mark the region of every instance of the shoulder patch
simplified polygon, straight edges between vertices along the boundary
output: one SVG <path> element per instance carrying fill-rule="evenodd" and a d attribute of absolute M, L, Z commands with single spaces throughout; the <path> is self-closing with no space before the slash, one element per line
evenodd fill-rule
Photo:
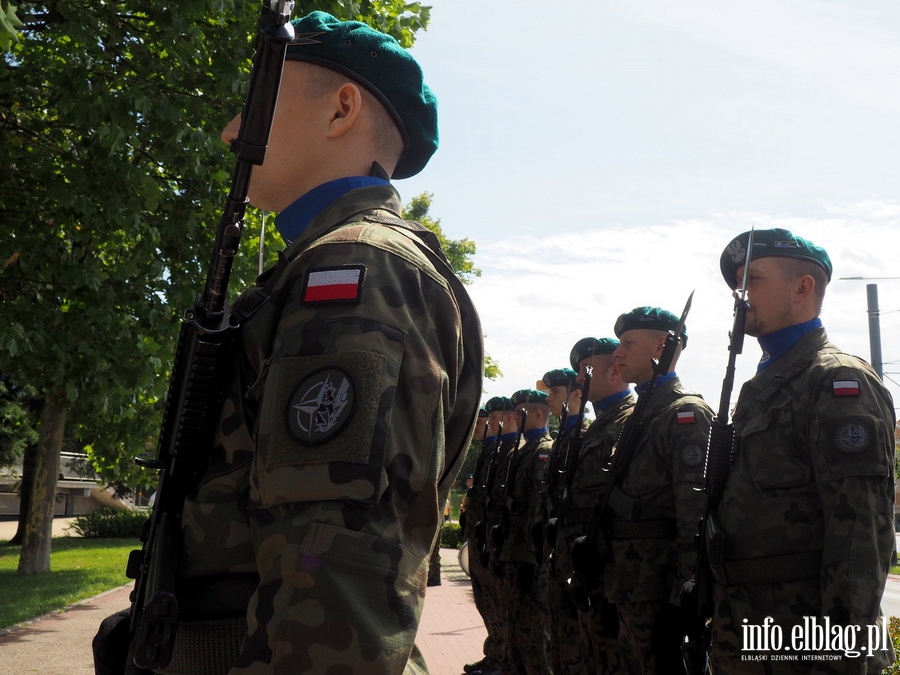
<path fill-rule="evenodd" d="M 342 430 L 352 416 L 355 399 L 355 391 L 352 380 L 348 374 L 340 368 L 322 368 L 310 374 L 299 383 L 290 399 L 286 410 L 287 428 L 291 436 L 298 442 L 305 445 L 317 445 L 325 442 Z"/>
<path fill-rule="evenodd" d="M 343 302 L 360 302 L 362 298 L 366 268 L 362 265 L 347 265 L 343 266 L 312 269 L 306 272 L 306 277 L 302 297 L 304 303 Z"/>
<path fill-rule="evenodd" d="M 696 422 L 695 413 L 692 411 L 687 411 L 683 412 L 678 412 L 676 418 L 677 424 L 693 424 Z"/>
<path fill-rule="evenodd" d="M 697 467 L 704 463 L 704 450 L 698 445 L 693 444 L 682 447 L 681 454 L 681 459 L 684 465 L 691 467 Z"/>
<path fill-rule="evenodd" d="M 854 454 L 864 452 L 869 446 L 872 439 L 872 433 L 866 425 L 860 422 L 852 421 L 842 424 L 836 431 L 834 440 L 836 449 L 844 453 Z"/>
<path fill-rule="evenodd" d="M 835 397 L 854 396 L 860 396 L 860 384 L 859 380 L 834 380 L 832 386 L 832 392 Z"/>

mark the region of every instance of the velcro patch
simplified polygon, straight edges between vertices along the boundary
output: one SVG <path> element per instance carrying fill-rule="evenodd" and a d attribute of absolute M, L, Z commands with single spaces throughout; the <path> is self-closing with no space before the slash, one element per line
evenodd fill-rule
<path fill-rule="evenodd" d="M 837 380 L 833 382 L 833 395 L 836 397 L 849 396 L 853 397 L 860 396 L 860 384 L 858 380 Z"/>
<path fill-rule="evenodd" d="M 871 431 L 865 424 L 855 421 L 851 421 L 843 424 L 837 429 L 834 440 L 836 449 L 845 453 L 856 454 L 865 451 L 871 444 L 873 436 Z"/>
<path fill-rule="evenodd" d="M 352 380 L 346 372 L 338 368 L 326 368 L 310 374 L 297 386 L 288 404 L 286 423 L 288 431 L 296 441 L 308 445 L 324 443 L 338 433 L 352 417 L 355 399 L 355 391 Z"/>
<path fill-rule="evenodd" d="M 695 415 L 693 411 L 689 411 L 685 412 L 678 412 L 676 420 L 678 424 L 693 424 L 696 422 Z"/>
<path fill-rule="evenodd" d="M 359 302 L 362 297 L 366 268 L 362 265 L 348 265 L 344 266 L 313 269 L 307 272 L 302 298 L 304 303 L 343 302 Z"/>
<path fill-rule="evenodd" d="M 700 466 L 704 461 L 704 450 L 698 445 L 687 445 L 681 449 L 681 460 L 686 466 L 693 467 Z"/>

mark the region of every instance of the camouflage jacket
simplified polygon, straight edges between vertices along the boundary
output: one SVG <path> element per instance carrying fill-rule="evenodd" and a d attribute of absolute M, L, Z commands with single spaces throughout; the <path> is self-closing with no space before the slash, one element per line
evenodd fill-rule
<path fill-rule="evenodd" d="M 563 582 L 573 573 L 570 552 L 572 543 L 577 537 L 582 535 L 600 500 L 606 474 L 605 470 L 622 426 L 635 405 L 635 396 L 630 393 L 601 411 L 595 410 L 597 417 L 584 434 L 581 451 L 564 499 L 568 501 L 561 511 L 552 573 L 555 580 Z"/>
<path fill-rule="evenodd" d="M 493 457 L 494 467 L 490 482 L 486 487 L 487 521 L 490 525 L 500 524 L 506 508 L 506 501 L 515 476 L 513 469 L 518 450 L 524 443 L 524 437 L 517 434 L 508 434 L 501 437 L 499 446 Z"/>
<path fill-rule="evenodd" d="M 271 298 L 241 324 L 238 350 L 208 472 L 183 512 L 183 618 L 177 636 L 182 644 L 191 637 L 192 621 L 238 613 L 246 616 L 246 631 L 231 674 L 355 672 L 378 673 L 427 672 L 414 642 L 424 596 L 428 556 L 442 520 L 441 511 L 468 444 L 480 401 L 483 360 L 480 326 L 469 298 L 449 267 L 423 247 L 417 234 L 392 224 L 402 208 L 397 194 L 390 185 L 353 189 L 320 212 L 282 255 L 285 263 L 266 274 L 234 304 L 238 313 L 265 287 Z M 208 665 L 194 673 L 217 671 Z"/>
<path fill-rule="evenodd" d="M 842 353 L 828 341 L 823 328 L 805 335 L 787 353 L 743 385 L 733 417 L 736 435 L 735 452 L 717 516 L 727 539 L 725 548 L 727 585 L 716 584 L 712 650 L 740 652 L 743 621 L 759 626 L 768 615 L 789 636 L 794 626 L 803 624 L 803 617 L 829 618 L 832 625 L 863 627 L 856 644 L 866 639 L 866 626 L 875 625 L 894 543 L 893 510 L 894 407 L 890 395 L 871 368 L 859 358 Z M 829 662 L 829 672 L 878 673 L 890 663 L 890 654 L 878 650 L 868 662 L 864 659 Z M 778 578 L 766 578 L 763 562 L 776 560 L 794 560 Z"/>
<path fill-rule="evenodd" d="M 542 490 L 545 494 L 543 505 L 545 518 L 557 517 L 565 486 L 565 468 L 569 447 L 575 426 L 560 431 L 553 448 L 545 469 L 544 478 L 542 482 Z M 585 417 L 580 423 L 582 437 L 586 434 L 592 423 L 591 419 Z"/>
<path fill-rule="evenodd" d="M 466 494 L 466 522 L 465 526 L 467 539 L 474 537 L 476 525 L 484 518 L 486 505 L 486 486 L 489 470 L 496 470 L 490 467 L 496 443 L 496 437 L 490 437 L 481 443 L 480 454 L 473 473 L 473 484 Z"/>
<path fill-rule="evenodd" d="M 531 535 L 533 523 L 533 500 L 539 491 L 540 484 L 553 440 L 546 429 L 529 439 L 514 453 L 515 457 L 512 463 L 513 473 L 512 481 L 506 495 L 505 509 L 507 516 L 508 529 L 500 557 L 501 562 L 521 562 L 535 564 L 535 543 Z"/>
<path fill-rule="evenodd" d="M 621 512 L 615 515 L 612 522 L 611 542 L 613 555 L 604 572 L 607 597 L 613 603 L 664 600 L 677 604 L 681 586 L 692 575 L 695 558 L 695 539 L 698 521 L 703 512 L 704 496 L 702 492 L 704 463 L 712 411 L 699 395 L 684 390 L 677 376 L 660 383 L 652 393 L 642 435 L 619 487 L 626 498 L 638 500 L 639 512 L 633 522 L 626 522 Z M 651 536 L 646 533 L 647 528 L 657 530 Z"/>

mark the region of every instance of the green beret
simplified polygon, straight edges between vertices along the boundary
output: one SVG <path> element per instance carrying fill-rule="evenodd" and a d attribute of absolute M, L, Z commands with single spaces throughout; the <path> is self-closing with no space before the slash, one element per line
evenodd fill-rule
<path fill-rule="evenodd" d="M 386 108 L 396 123 L 404 141 L 404 151 L 393 173 L 393 178 L 407 178 L 420 172 L 438 147 L 437 102 L 433 93 L 423 80 L 423 74 L 417 62 L 394 38 L 357 21 L 341 21 L 325 12 L 315 11 L 291 22 L 295 30 L 295 39 L 287 48 L 286 59 L 314 63 L 342 73 L 370 91 Z"/>
<path fill-rule="evenodd" d="M 509 397 L 497 396 L 488 400 L 485 406 L 488 413 L 508 411 L 514 411 L 515 407 Z"/>
<path fill-rule="evenodd" d="M 586 337 L 575 343 L 570 353 L 570 363 L 573 369 L 577 371 L 582 360 L 594 355 L 611 355 L 619 345 L 619 341 L 612 338 L 603 338 L 599 339 L 590 337 Z"/>
<path fill-rule="evenodd" d="M 545 392 L 533 389 L 523 389 L 514 393 L 511 398 L 513 405 L 517 407 L 524 404 L 533 403 L 538 403 L 546 405 L 548 396 L 547 392 Z"/>
<path fill-rule="evenodd" d="M 801 238 L 784 229 L 776 228 L 767 230 L 756 230 L 753 234 L 753 248 L 751 260 L 767 257 L 788 257 L 808 260 L 821 266 L 825 271 L 829 282 L 832 277 L 832 263 L 826 251 L 808 240 Z M 736 289 L 738 284 L 736 276 L 737 270 L 746 263 L 746 248 L 750 233 L 749 230 L 735 238 L 725 249 L 720 258 L 720 268 L 726 282 L 732 289 Z"/>
<path fill-rule="evenodd" d="M 487 410 L 484 406 L 483 406 L 479 408 L 477 416 L 479 418 L 488 417 L 489 414 Z"/>
<path fill-rule="evenodd" d="M 620 315 L 615 324 L 614 331 L 617 337 L 630 330 L 637 329 L 648 329 L 666 331 L 673 331 L 678 327 L 679 317 L 668 311 L 660 308 L 646 307 L 638 307 L 627 313 Z M 682 348 L 686 347 L 687 340 L 686 325 L 681 329 Z"/>
<path fill-rule="evenodd" d="M 567 368 L 550 370 L 544 374 L 542 380 L 543 384 L 549 388 L 560 386 L 565 386 L 567 387 L 574 386 L 576 382 L 577 374 L 573 369 Z"/>

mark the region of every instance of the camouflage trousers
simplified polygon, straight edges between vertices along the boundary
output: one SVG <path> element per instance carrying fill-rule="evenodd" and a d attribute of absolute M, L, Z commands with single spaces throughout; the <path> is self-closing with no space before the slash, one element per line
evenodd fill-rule
<path fill-rule="evenodd" d="M 541 579 L 541 573 L 546 577 L 546 571 L 539 571 L 533 566 L 523 566 L 518 563 L 504 563 L 501 587 L 504 600 L 503 607 L 506 629 L 506 657 L 503 670 L 506 675 L 545 675 L 550 671 L 549 658 L 549 613 L 546 594 L 546 578 Z"/>
<path fill-rule="evenodd" d="M 469 559 L 470 576 L 476 608 L 481 616 L 487 631 L 487 635 L 483 648 L 484 655 L 499 662 L 503 660 L 505 651 L 502 619 L 498 605 L 497 589 L 494 576 L 489 567 L 482 566 L 481 560 L 475 540 L 473 527 L 471 536 L 467 536 Z"/>
<path fill-rule="evenodd" d="M 591 608 L 587 611 L 579 611 L 579 622 L 580 642 L 584 646 L 586 667 L 589 672 L 606 675 L 627 675 L 619 649 L 617 607 L 607 602 L 602 592 L 591 592 Z"/>
<path fill-rule="evenodd" d="M 675 672 L 680 672 L 682 660 L 679 639 L 680 625 L 679 610 L 666 600 L 645 601 L 621 603 L 617 605 L 619 621 L 619 644 L 625 671 L 630 675 L 665 675 Z M 673 671 L 673 666 L 677 667 L 678 671 Z"/>
<path fill-rule="evenodd" d="M 586 650 L 581 643 L 578 612 L 564 584 L 551 580 L 548 584 L 548 603 L 550 614 L 550 659 L 551 671 L 557 675 L 595 675 L 588 667 L 585 658 Z"/>

